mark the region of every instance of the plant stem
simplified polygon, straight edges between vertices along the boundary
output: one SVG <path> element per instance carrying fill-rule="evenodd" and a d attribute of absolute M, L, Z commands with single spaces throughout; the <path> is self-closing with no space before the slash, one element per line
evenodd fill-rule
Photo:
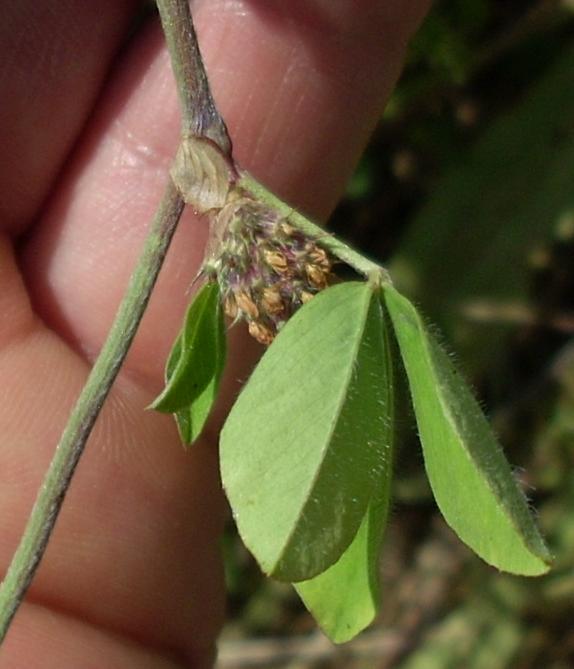
<path fill-rule="evenodd" d="M 45 550 L 75 469 L 82 454 L 90 433 L 130 346 L 145 310 L 184 206 L 182 197 L 170 179 L 156 214 L 142 253 L 134 272 L 107 339 L 96 361 L 73 410 L 42 485 L 21 541 L 0 589 L 0 643 L 4 638 L 11 621 L 24 597 Z"/>
<path fill-rule="evenodd" d="M 160 15 L 180 98 L 182 110 L 182 134 L 209 138 L 220 148 L 225 155 L 231 156 L 231 144 L 225 124 L 217 109 L 210 90 L 207 76 L 201 56 L 189 7 L 188 0 L 157 0 L 156 2 Z"/>
<path fill-rule="evenodd" d="M 370 260 L 308 219 L 269 191 L 244 170 L 240 175 L 238 186 L 252 195 L 259 201 L 267 204 L 281 213 L 297 228 L 310 236 L 319 240 L 321 245 L 360 274 L 369 279 L 378 276 L 381 284 L 392 284 L 391 279 L 387 271 L 379 264 Z"/>
<path fill-rule="evenodd" d="M 225 124 L 216 107 L 209 88 L 208 80 L 198 46 L 188 0 L 156 0 L 161 18 L 181 101 L 183 118 L 183 133 L 207 137 L 213 140 L 225 154 L 231 158 L 231 145 Z M 283 213 L 293 225 L 302 231 L 321 240 L 321 244 L 334 255 L 367 278 L 378 275 L 382 283 L 392 283 L 387 271 L 378 264 L 368 259 L 312 222 L 280 200 L 246 172 L 242 172 L 238 186 L 252 193 L 258 201 L 264 202 Z"/>
<path fill-rule="evenodd" d="M 95 422 L 128 351 L 144 312 L 185 204 L 181 193 L 170 178 L 139 260 L 108 337 L 72 412 L 40 490 L 20 543 L 0 589 L 0 644 L 3 640 L 12 620 L 24 597 L 44 553 L 73 475 Z M 175 77 L 182 108 L 182 137 L 203 137 L 212 140 L 226 156 L 231 156 L 231 143 L 223 120 L 217 110 L 210 91 L 187 0 L 156 0 L 159 11 Z"/>

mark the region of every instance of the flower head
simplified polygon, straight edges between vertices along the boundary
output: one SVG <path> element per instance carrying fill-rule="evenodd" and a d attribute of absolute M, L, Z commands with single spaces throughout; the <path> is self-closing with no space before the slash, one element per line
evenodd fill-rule
<path fill-rule="evenodd" d="M 246 320 L 250 334 L 261 343 L 269 345 L 279 330 L 295 311 L 332 282 L 333 259 L 317 239 L 310 238 L 272 208 L 251 198 L 238 195 L 221 210 L 215 220 L 212 235 L 215 241 L 209 257 L 204 265 L 203 272 L 216 278 L 219 283 L 225 312 L 233 320 Z"/>

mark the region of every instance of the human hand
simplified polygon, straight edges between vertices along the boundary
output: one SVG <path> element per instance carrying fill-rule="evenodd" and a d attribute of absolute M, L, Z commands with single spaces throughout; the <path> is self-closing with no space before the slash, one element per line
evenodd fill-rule
<path fill-rule="evenodd" d="M 102 0 L 98 2 L 20 0 L 5 7 L 0 28 L 0 285 L 0 386 L 4 391 L 0 411 L 0 562 L 6 570 L 69 412 L 103 343 L 164 186 L 178 139 L 179 109 L 172 76 L 158 23 L 142 27 L 118 53 L 137 5 L 136 0 Z M 163 668 L 211 666 L 214 641 L 223 618 L 223 586 L 218 544 L 224 513 L 215 442 L 217 429 L 255 355 L 255 346 L 244 338 L 234 337 L 224 394 L 211 429 L 190 452 L 183 451 L 172 419 L 143 409 L 161 389 L 165 359 L 179 327 L 206 240 L 206 224 L 186 212 L 137 338 L 101 415 L 70 490 L 48 551 L 1 651 L 2 668 Z M 192 8 L 216 103 L 228 124 L 237 160 L 279 195 L 316 218 L 324 218 L 333 207 L 377 119 L 400 68 L 407 39 L 425 11 L 429 0 L 339 0 L 291 0 L 288 4 L 265 0 L 196 0 Z"/>

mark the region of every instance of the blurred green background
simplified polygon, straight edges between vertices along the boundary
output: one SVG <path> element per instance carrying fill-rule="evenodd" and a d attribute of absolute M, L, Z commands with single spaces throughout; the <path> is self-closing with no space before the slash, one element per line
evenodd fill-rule
<path fill-rule="evenodd" d="M 449 0 L 437 3 L 412 45 L 405 73 L 331 223 L 332 230 L 390 267 L 394 280 L 437 327 L 479 395 L 528 494 L 557 561 L 551 574 L 538 580 L 501 575 L 475 558 L 446 527 L 435 509 L 425 478 L 412 413 L 405 398 L 399 413 L 399 438 L 393 508 L 382 561 L 383 597 L 381 616 L 375 625 L 352 643 L 336 648 L 322 636 L 290 587 L 264 579 L 229 524 L 224 543 L 229 599 L 229 619 L 221 641 L 218 669 L 282 667 L 292 669 L 565 669 L 574 667 L 574 1 Z"/>

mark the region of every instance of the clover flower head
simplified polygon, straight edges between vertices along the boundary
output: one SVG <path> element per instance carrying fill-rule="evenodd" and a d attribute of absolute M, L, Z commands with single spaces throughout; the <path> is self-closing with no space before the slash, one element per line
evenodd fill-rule
<path fill-rule="evenodd" d="M 320 240 L 310 237 L 298 229 L 274 209 L 247 197 L 237 196 L 220 211 L 213 224 L 212 237 L 216 240 L 214 249 L 204 265 L 203 272 L 217 279 L 226 315 L 234 321 L 245 320 L 251 335 L 262 344 L 269 345 L 283 325 L 297 310 L 333 281 L 333 258 L 320 244 Z"/>

